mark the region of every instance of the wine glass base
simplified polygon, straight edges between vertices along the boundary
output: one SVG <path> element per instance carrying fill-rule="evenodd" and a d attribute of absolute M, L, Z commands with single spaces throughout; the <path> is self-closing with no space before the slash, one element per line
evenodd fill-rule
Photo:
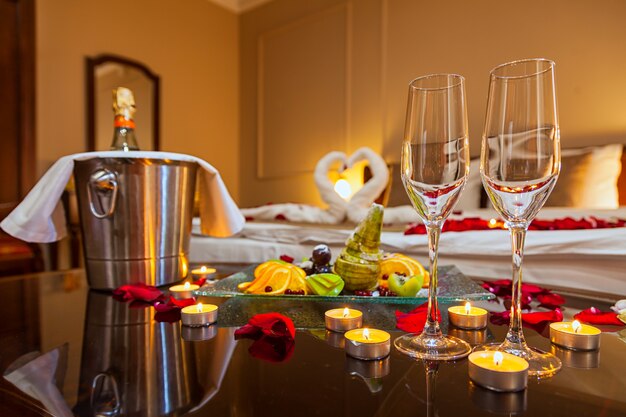
<path fill-rule="evenodd" d="M 479 351 L 483 350 L 492 351 L 497 350 L 502 351 L 524 358 L 529 364 L 529 369 L 528 374 L 539 379 L 551 377 L 561 369 L 562 364 L 559 358 L 552 354 L 526 345 L 521 347 L 508 345 L 505 343 L 490 343 L 474 347 L 474 351 Z"/>
<path fill-rule="evenodd" d="M 450 336 L 428 336 L 423 333 L 419 335 L 410 334 L 399 337 L 394 341 L 395 347 L 402 353 L 415 358 L 438 361 L 452 361 L 466 357 L 471 351 L 471 346 L 466 342 L 458 338 Z"/>

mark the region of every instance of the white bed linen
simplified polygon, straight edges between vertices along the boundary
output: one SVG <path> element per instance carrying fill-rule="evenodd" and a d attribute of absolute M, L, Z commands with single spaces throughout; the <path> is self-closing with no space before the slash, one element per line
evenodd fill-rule
<path fill-rule="evenodd" d="M 626 295 L 626 228 L 606 229 L 542 231 L 530 231 L 527 236 L 525 248 L 524 273 L 525 282 L 533 282 L 548 286 L 560 286 Z M 338 254 L 351 232 L 351 228 L 325 228 L 321 226 L 256 223 L 247 224 L 238 236 L 222 239 L 192 236 L 190 261 L 196 263 L 239 263 L 260 262 L 286 254 L 297 259 L 310 256 L 311 249 L 318 243 L 326 243 L 331 247 L 334 257 Z M 440 237 L 440 264 L 455 264 L 467 275 L 490 279 L 509 278 L 511 274 L 511 260 L 509 234 L 507 230 L 487 231 L 445 232 Z M 428 255 L 426 235 L 404 235 L 402 231 L 384 231 L 381 237 L 381 248 L 388 252 L 401 252 L 412 255 L 426 264 Z M 540 214 L 540 219 L 552 219 L 568 216 L 576 218 L 592 215 L 604 219 L 616 217 L 626 218 L 626 209 L 593 211 L 550 209 L 545 208 Z M 471 217 L 496 218 L 492 210 L 481 210 L 454 216 L 458 218 Z"/>

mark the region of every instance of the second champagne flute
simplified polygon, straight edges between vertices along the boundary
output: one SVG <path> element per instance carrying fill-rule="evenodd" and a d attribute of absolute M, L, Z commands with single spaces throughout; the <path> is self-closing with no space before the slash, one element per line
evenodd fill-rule
<path fill-rule="evenodd" d="M 512 249 L 512 303 L 509 329 L 504 342 L 498 345 L 487 345 L 482 348 L 502 350 L 524 358 L 529 362 L 529 376 L 546 377 L 557 372 L 561 366 L 560 360 L 552 354 L 529 347 L 526 343 L 522 329 L 521 295 L 522 285 L 522 267 L 524 243 L 527 229 L 549 196 L 557 180 L 560 169 L 560 139 L 554 75 L 554 62 L 544 59 L 527 59 L 500 65 L 491 71 L 486 117 L 481 154 L 481 173 L 484 186 L 493 205 L 510 230 Z"/>
<path fill-rule="evenodd" d="M 421 335 L 405 335 L 396 339 L 394 343 L 398 350 L 412 357 L 430 360 L 454 360 L 467 356 L 471 350 L 470 345 L 461 339 L 443 335 L 437 320 L 438 311 L 437 292 L 438 285 L 437 262 L 439 237 L 444 223 L 460 196 L 469 172 L 469 152 L 464 77 L 452 74 L 436 74 L 417 78 L 410 83 L 401 168 L 402 179 L 408 195 L 419 216 L 427 228 L 431 279 L 429 288 L 427 320 Z"/>

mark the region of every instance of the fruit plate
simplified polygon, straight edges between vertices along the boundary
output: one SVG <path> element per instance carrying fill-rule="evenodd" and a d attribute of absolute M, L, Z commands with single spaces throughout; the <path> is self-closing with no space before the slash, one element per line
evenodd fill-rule
<path fill-rule="evenodd" d="M 416 297 L 358 296 L 347 294 L 336 296 L 302 295 L 279 295 L 247 294 L 239 291 L 237 287 L 240 283 L 254 280 L 254 271 L 256 264 L 241 271 L 215 282 L 208 282 L 198 290 L 193 293 L 197 295 L 213 297 L 238 297 L 262 299 L 280 299 L 310 301 L 339 302 L 353 302 L 391 304 L 417 304 L 426 301 L 428 296 L 428 289 L 423 288 L 418 293 Z M 438 300 L 443 303 L 449 303 L 463 301 L 489 300 L 495 298 L 495 296 L 467 277 L 454 265 L 439 266 L 439 279 Z"/>

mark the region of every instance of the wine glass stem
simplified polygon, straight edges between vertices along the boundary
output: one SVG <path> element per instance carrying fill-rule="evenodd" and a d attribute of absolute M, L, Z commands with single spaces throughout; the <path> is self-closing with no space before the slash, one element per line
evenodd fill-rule
<path fill-rule="evenodd" d="M 430 280 L 428 296 L 428 307 L 427 320 L 424 327 L 423 333 L 430 336 L 438 337 L 442 335 L 437 318 L 438 318 L 438 303 L 437 299 L 438 277 L 437 265 L 438 257 L 438 245 L 442 227 L 442 223 L 436 223 L 427 225 L 428 241 L 429 252 Z"/>
<path fill-rule="evenodd" d="M 512 224 L 508 224 L 510 230 L 512 250 L 512 300 L 510 322 L 509 328 L 505 342 L 508 346 L 517 349 L 525 349 L 526 345 L 522 328 L 522 311 L 521 306 L 522 284 L 522 264 L 525 239 L 527 228 L 527 224 Z"/>

